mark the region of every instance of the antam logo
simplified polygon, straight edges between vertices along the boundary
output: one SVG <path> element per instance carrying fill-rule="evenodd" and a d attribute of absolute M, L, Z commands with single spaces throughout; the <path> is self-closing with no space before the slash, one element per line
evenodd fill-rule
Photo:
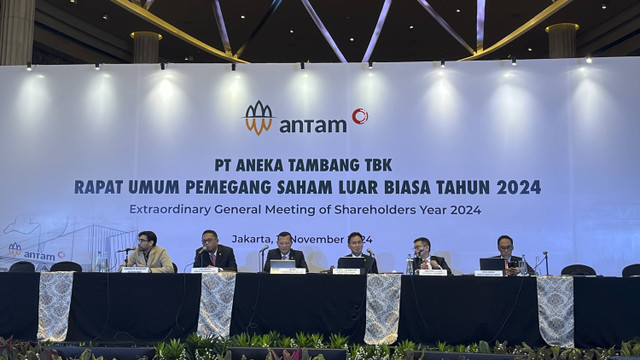
<path fill-rule="evenodd" d="M 260 100 L 258 100 L 254 106 L 249 106 L 246 111 L 245 120 L 246 126 L 249 131 L 254 131 L 259 137 L 264 129 L 268 131 L 271 126 L 273 117 L 272 114 L 271 109 L 268 105 L 264 107 Z M 261 118 L 260 126 L 258 127 L 257 123 L 256 118 Z M 249 118 L 252 118 L 251 124 L 250 122 Z M 268 117 L 268 123 L 266 122 Z"/>
<path fill-rule="evenodd" d="M 15 242 L 11 244 L 10 243 L 8 250 L 9 248 L 9 252 L 13 257 L 17 257 L 21 252 L 21 245 Z"/>
<path fill-rule="evenodd" d="M 279 133 L 346 133 L 348 129 L 347 121 L 343 119 L 282 119 L 280 122 Z M 269 105 L 264 106 L 259 99 L 255 105 L 250 105 L 247 109 L 245 115 L 245 123 L 248 130 L 254 131 L 259 137 L 263 131 L 269 131 L 273 121 L 272 111 Z M 351 113 L 351 118 L 355 124 L 362 125 L 369 120 L 369 114 L 364 108 L 357 108 Z"/>

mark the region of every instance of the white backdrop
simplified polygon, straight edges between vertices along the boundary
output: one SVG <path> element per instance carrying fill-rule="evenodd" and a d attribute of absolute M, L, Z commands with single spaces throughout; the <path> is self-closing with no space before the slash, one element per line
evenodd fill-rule
<path fill-rule="evenodd" d="M 519 61 L 517 68 L 503 61 L 449 62 L 444 70 L 436 63 L 376 63 L 372 70 L 361 64 L 307 64 L 305 71 L 296 64 L 240 64 L 234 73 L 228 64 L 169 64 L 165 72 L 157 65 L 104 65 L 100 72 L 89 66 L 37 66 L 29 73 L 22 67 L 0 67 L 0 165 L 2 169 L 0 192 L 0 268 L 22 259 L 35 261 L 41 269 L 61 260 L 73 260 L 90 269 L 98 251 L 108 252 L 113 267 L 123 259 L 115 250 L 136 245 L 137 231 L 153 230 L 181 271 L 188 270 L 204 229 L 216 229 L 223 244 L 233 246 L 241 272 L 258 270 L 258 250 L 265 244 L 275 248 L 276 234 L 286 229 L 297 237 L 293 247 L 305 252 L 311 271 L 326 269 L 348 251 L 344 238 L 353 230 L 368 237 L 365 246 L 376 253 L 381 271 L 403 271 L 414 239 L 424 235 L 432 241 L 432 253 L 445 257 L 455 273 L 469 273 L 478 268 L 478 258 L 497 255 L 497 236 L 507 233 L 515 239 L 514 255 L 526 254 L 531 263 L 544 249 L 550 253 L 550 272 L 557 275 L 565 264 L 583 263 L 594 267 L 599 274 L 619 276 L 623 266 L 640 261 L 640 143 L 639 60 L 635 58 L 607 58 L 588 64 L 579 59 Z M 223 181 L 257 181 L 264 187 L 256 193 L 243 194 L 217 187 L 218 193 L 187 192 L 189 183 Z M 250 109 L 259 101 L 270 109 L 271 126 L 258 134 L 247 127 L 254 119 Z M 358 168 L 318 171 L 303 165 L 322 159 L 347 159 Z M 387 191 L 385 181 L 416 181 L 423 193 Z M 164 181 L 165 188 L 145 194 L 129 186 L 152 181 Z M 256 214 L 220 213 L 227 207 L 259 207 Z M 243 169 L 238 166 L 260 160 L 283 168 Z M 303 125 L 294 132 L 285 132 L 294 119 Z M 342 193 L 341 186 L 354 185 L 358 193 Z M 293 183 L 293 191 L 282 191 L 278 182 Z M 255 125 L 259 131 L 263 113 L 259 107 Z M 291 169 L 289 159 L 299 160 L 301 167 Z M 457 189 L 459 181 L 478 189 Z M 302 189 L 295 189 L 297 180 L 305 181 Z M 113 187 L 98 188 L 102 182 Z"/>

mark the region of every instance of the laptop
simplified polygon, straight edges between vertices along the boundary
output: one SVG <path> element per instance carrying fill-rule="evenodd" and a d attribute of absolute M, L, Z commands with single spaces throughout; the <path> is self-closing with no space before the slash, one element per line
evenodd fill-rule
<path fill-rule="evenodd" d="M 295 267 L 295 260 L 270 260 L 270 265 L 271 269 L 296 268 Z"/>
<path fill-rule="evenodd" d="M 346 257 L 340 257 L 338 260 L 338 268 L 364 269 L 365 267 L 365 261 L 364 257 L 352 257 L 348 256 Z"/>
<path fill-rule="evenodd" d="M 483 270 L 500 270 L 504 271 L 505 269 L 505 260 L 501 258 L 481 258 L 479 259 L 480 265 L 480 269 Z M 510 262 L 509 267 L 512 267 Z"/>

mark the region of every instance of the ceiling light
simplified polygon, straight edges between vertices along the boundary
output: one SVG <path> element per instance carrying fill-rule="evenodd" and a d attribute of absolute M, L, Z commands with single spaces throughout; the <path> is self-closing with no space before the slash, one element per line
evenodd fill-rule
<path fill-rule="evenodd" d="M 231 69 L 232 71 L 236 71 L 236 63 L 232 63 L 231 65 Z"/>
<path fill-rule="evenodd" d="M 245 15 L 241 15 L 240 17 L 241 19 L 245 19 L 246 18 Z"/>
<path fill-rule="evenodd" d="M 97 72 L 98 71 L 101 69 L 101 64 L 96 62 L 94 68 Z"/>
<path fill-rule="evenodd" d="M 530 47 L 526 49 L 529 51 L 527 52 L 531 52 L 534 50 Z"/>
<path fill-rule="evenodd" d="M 371 69 L 373 68 L 373 61 L 369 60 L 368 63 L 368 68 Z"/>
<path fill-rule="evenodd" d="M 603 2 L 601 6 L 602 9 L 605 10 L 607 9 L 606 0 L 603 0 Z"/>
<path fill-rule="evenodd" d="M 589 64 L 590 64 L 594 61 L 593 60 L 591 56 L 587 56 L 586 58 L 586 62 Z"/>
<path fill-rule="evenodd" d="M 290 34 L 293 34 L 295 32 L 293 31 L 295 30 L 291 29 L 289 30 Z"/>
<path fill-rule="evenodd" d="M 109 20 L 109 16 L 108 14 L 104 14 L 102 17 L 103 20 L 107 21 Z"/>
<path fill-rule="evenodd" d="M 350 38 L 349 39 L 350 42 L 354 42 L 356 40 L 352 37 Z"/>
<path fill-rule="evenodd" d="M 166 68 L 166 63 L 162 62 L 161 61 L 160 66 L 161 70 L 165 70 Z"/>
<path fill-rule="evenodd" d="M 511 56 L 511 62 L 512 66 L 516 66 L 517 64 L 517 60 L 516 56 Z"/>
<path fill-rule="evenodd" d="M 456 9 L 456 13 L 460 13 L 462 11 L 460 9 Z"/>
<path fill-rule="evenodd" d="M 411 25 L 410 24 L 409 29 L 413 29 L 414 27 L 415 26 Z"/>
<path fill-rule="evenodd" d="M 32 63 L 29 61 L 27 61 L 26 66 L 26 70 L 28 71 L 32 71 Z"/>
<path fill-rule="evenodd" d="M 304 70 L 305 68 L 305 63 L 304 62 L 300 62 L 300 66 L 301 70 Z"/>
<path fill-rule="evenodd" d="M 443 57 L 440 62 L 440 66 L 441 68 L 445 68 L 446 64 L 445 66 L 445 60 Z"/>

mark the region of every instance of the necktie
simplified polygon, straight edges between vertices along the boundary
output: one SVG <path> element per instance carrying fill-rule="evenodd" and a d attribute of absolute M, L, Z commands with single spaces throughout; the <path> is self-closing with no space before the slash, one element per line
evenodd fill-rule
<path fill-rule="evenodd" d="M 210 256 L 212 263 L 213 266 L 216 266 L 216 258 L 214 254 L 215 253 L 210 253 Z"/>
<path fill-rule="evenodd" d="M 287 259 L 286 255 L 283 255 L 282 258 L 282 260 L 287 260 Z"/>

